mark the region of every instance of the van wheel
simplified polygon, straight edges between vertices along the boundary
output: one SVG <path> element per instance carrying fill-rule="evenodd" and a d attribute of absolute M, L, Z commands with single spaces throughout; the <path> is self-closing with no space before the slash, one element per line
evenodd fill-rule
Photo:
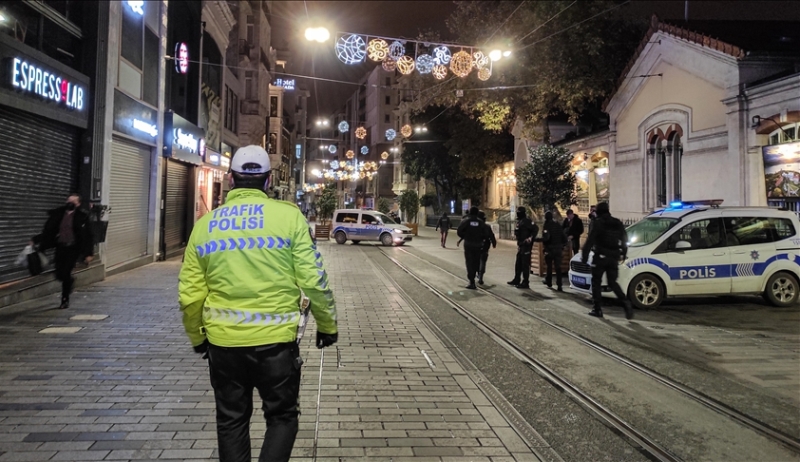
<path fill-rule="evenodd" d="M 393 242 L 393 239 L 391 235 L 387 233 L 386 233 L 382 235 L 381 234 L 380 242 L 385 246 L 392 246 Z"/>
<path fill-rule="evenodd" d="M 664 286 L 660 279 L 654 275 L 650 274 L 642 274 L 635 277 L 630 284 L 628 291 L 628 296 L 633 305 L 639 309 L 655 309 L 662 303 L 666 295 Z"/>
<path fill-rule="evenodd" d="M 797 302 L 800 293 L 797 280 L 790 274 L 786 272 L 778 272 L 769 278 L 766 287 L 765 296 L 768 301 L 775 306 L 780 307 L 785 307 L 793 305 Z"/>
<path fill-rule="evenodd" d="M 343 231 L 339 231 L 337 232 L 336 232 L 334 237 L 337 244 L 344 245 L 347 239 L 346 235 Z"/>
<path fill-rule="evenodd" d="M 353 245 L 357 245 L 362 241 L 358 240 L 353 240 L 351 241 Z"/>

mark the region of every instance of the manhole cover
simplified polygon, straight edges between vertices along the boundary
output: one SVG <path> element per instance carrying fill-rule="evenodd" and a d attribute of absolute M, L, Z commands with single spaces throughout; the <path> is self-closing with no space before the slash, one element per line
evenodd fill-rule
<path fill-rule="evenodd" d="M 39 333 L 48 334 L 71 334 L 79 332 L 83 327 L 49 327 L 39 331 Z"/>
<path fill-rule="evenodd" d="M 105 319 L 108 318 L 108 315 L 76 315 L 69 318 L 69 319 L 73 321 L 100 321 Z"/>

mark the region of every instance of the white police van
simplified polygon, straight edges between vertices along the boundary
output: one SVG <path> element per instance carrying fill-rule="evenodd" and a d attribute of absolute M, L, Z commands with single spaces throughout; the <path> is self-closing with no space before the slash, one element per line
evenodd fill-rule
<path fill-rule="evenodd" d="M 674 202 L 667 208 L 654 212 L 627 228 L 628 246 L 627 259 L 619 265 L 618 284 L 637 308 L 654 308 L 659 306 L 666 297 L 742 294 L 760 294 L 774 305 L 783 307 L 796 304 L 800 293 L 800 222 L 794 212 L 764 207 L 719 207 L 720 201 L 701 201 L 689 203 Z M 571 260 L 569 273 L 570 287 L 576 291 L 591 294 L 591 255 L 588 263 L 583 264 L 579 253 Z M 604 296 L 613 296 L 603 277 L 602 290 Z"/>
<path fill-rule="evenodd" d="M 355 245 L 362 241 L 380 241 L 383 245 L 390 246 L 394 244 L 402 245 L 412 240 L 412 234 L 411 229 L 395 222 L 388 216 L 376 211 L 349 209 L 340 209 L 335 211 L 333 215 L 332 234 L 337 244 L 345 244 L 347 240 L 351 240 Z"/>

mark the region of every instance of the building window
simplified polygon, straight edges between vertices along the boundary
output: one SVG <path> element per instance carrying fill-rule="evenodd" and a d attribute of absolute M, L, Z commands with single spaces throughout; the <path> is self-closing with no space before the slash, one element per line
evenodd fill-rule
<path fill-rule="evenodd" d="M 391 103 L 391 96 L 387 95 L 386 97 L 385 95 L 385 103 L 386 105 L 390 105 Z"/>
<path fill-rule="evenodd" d="M 255 95 L 254 81 L 253 76 L 253 71 L 246 71 L 245 76 L 245 96 L 246 100 L 250 100 L 254 99 Z"/>
<path fill-rule="evenodd" d="M 248 44 L 252 46 L 255 42 L 254 35 L 254 16 L 248 14 L 247 18 L 246 37 Z"/>
<path fill-rule="evenodd" d="M 384 121 L 384 122 L 388 124 L 389 123 L 391 122 L 390 116 L 389 114 L 385 114 Z"/>
<path fill-rule="evenodd" d="M 137 14 L 128 8 L 124 8 L 121 21 L 120 53 L 118 82 L 117 86 L 132 96 L 154 106 L 158 106 L 159 58 L 159 34 L 152 28 L 159 26 L 157 21 L 153 25 L 152 16 L 158 16 L 159 4 L 154 2 L 143 6 L 147 9 L 146 16 L 152 20 L 145 22 L 144 16 Z"/>
<path fill-rule="evenodd" d="M 647 154 L 655 161 L 655 185 L 656 207 L 666 206 L 667 196 L 667 171 L 666 150 L 663 146 L 663 140 L 657 135 L 653 135 L 650 140 Z"/>
<path fill-rule="evenodd" d="M 271 96 L 270 99 L 270 117 L 278 117 L 278 97 L 276 96 Z"/>
<path fill-rule="evenodd" d="M 680 133 L 676 131 L 671 136 L 668 142 L 668 153 L 672 156 L 673 172 L 672 178 L 673 190 L 673 196 L 674 200 L 680 201 L 682 196 L 682 187 L 681 183 L 682 177 L 682 163 L 683 147 L 681 143 L 681 137 Z"/>
<path fill-rule="evenodd" d="M 387 87 L 391 86 L 391 79 L 390 77 L 386 77 L 385 80 L 385 84 Z"/>
<path fill-rule="evenodd" d="M 782 126 L 782 129 L 777 129 L 769 135 L 769 144 L 772 145 L 800 141 L 800 136 L 797 135 L 800 130 L 800 124 L 791 124 L 789 125 Z"/>

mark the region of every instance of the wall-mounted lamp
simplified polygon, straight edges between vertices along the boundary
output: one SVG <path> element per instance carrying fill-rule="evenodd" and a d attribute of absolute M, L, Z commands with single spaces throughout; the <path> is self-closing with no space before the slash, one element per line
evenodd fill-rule
<path fill-rule="evenodd" d="M 751 120 L 751 128 L 755 129 L 759 126 L 762 120 L 768 120 L 772 122 L 782 131 L 787 140 L 791 140 L 791 138 L 778 122 L 773 119 L 775 118 L 766 117 L 762 117 L 758 115 L 754 115 Z"/>

